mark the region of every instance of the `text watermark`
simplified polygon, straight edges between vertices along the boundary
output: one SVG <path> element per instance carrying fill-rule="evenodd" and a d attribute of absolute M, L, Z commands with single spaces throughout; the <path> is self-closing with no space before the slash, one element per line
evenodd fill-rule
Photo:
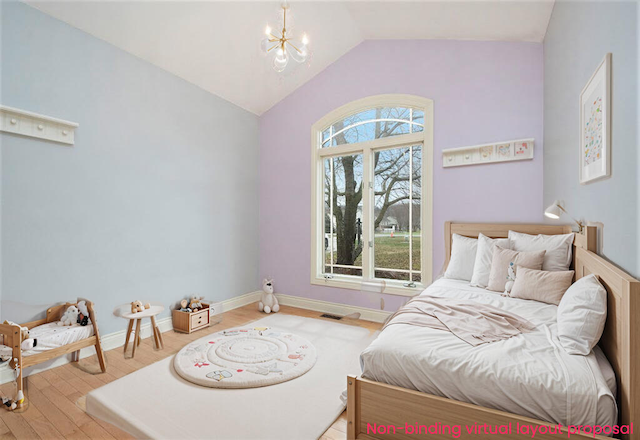
<path fill-rule="evenodd" d="M 561 424 L 553 425 L 545 425 L 513 423 L 501 425 L 480 424 L 476 423 L 471 425 L 450 425 L 437 422 L 429 425 L 416 424 L 394 425 L 388 425 L 373 423 L 367 423 L 366 434 L 389 434 L 404 433 L 410 435 L 442 435 L 459 438 L 466 434 L 470 436 L 482 434 L 487 435 L 519 435 L 534 438 L 539 434 L 564 436 L 568 438 L 579 434 L 591 436 L 604 435 L 633 434 L 633 422 L 629 425 L 573 425 L 565 426 Z"/>

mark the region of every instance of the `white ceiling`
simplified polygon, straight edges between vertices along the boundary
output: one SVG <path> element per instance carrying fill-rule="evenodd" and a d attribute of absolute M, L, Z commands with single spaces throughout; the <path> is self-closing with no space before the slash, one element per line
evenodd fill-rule
<path fill-rule="evenodd" d="M 291 29 L 297 38 L 303 31 L 308 34 L 313 56 L 308 64 L 298 65 L 292 61 L 283 73 L 277 74 L 260 50 L 260 42 L 267 22 L 275 29 L 281 17 L 280 2 L 264 1 L 173 1 L 165 2 L 143 1 L 27 1 L 31 6 L 118 47 L 258 115 L 263 113 L 365 39 L 456 39 L 542 42 L 555 0 L 521 1 L 397 1 L 291 1 Z"/>

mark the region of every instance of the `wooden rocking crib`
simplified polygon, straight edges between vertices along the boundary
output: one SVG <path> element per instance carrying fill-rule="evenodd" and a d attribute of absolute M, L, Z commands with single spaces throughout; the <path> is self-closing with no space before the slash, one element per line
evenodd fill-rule
<path fill-rule="evenodd" d="M 98 361 L 102 372 L 106 372 L 106 365 L 100 339 L 98 327 L 93 302 L 79 297 L 76 303 L 67 303 L 51 307 L 47 309 L 45 318 L 20 325 L 32 329 L 38 326 L 60 320 L 67 308 L 81 301 L 85 301 L 94 334 L 87 338 L 39 353 L 23 357 L 21 348 L 22 338 L 20 326 L 16 325 L 0 324 L 0 334 L 4 335 L 4 345 L 12 347 L 12 358 L 9 365 L 14 369 L 19 368 L 16 380 L 18 392 L 23 390 L 23 373 L 24 369 L 69 353 L 74 353 L 72 362 L 78 362 L 80 357 L 80 349 L 95 346 Z"/>

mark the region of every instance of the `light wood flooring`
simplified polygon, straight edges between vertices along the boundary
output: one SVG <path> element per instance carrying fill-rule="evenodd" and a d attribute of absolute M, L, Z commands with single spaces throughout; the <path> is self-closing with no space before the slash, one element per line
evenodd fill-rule
<path fill-rule="evenodd" d="M 110 424 L 90 416 L 83 411 L 84 396 L 92 390 L 178 352 L 184 345 L 207 334 L 242 325 L 264 317 L 263 313 L 258 312 L 256 303 L 223 313 L 221 322 L 206 329 L 187 334 L 170 331 L 163 333 L 165 349 L 157 350 L 153 348 L 153 338 L 145 338 L 137 349 L 134 359 L 124 357 L 122 347 L 105 352 L 108 367 L 106 373 L 100 373 L 96 356 L 88 357 L 75 364 L 69 364 L 29 376 L 25 380 L 26 397 L 28 402 L 27 408 L 21 411 L 11 412 L 0 407 L 0 439 L 131 439 L 130 435 Z M 346 411 L 333 424 L 320 439 L 324 440 L 344 440 L 346 436 Z M 280 313 L 323 319 L 319 317 L 321 313 L 281 305 Z M 342 323 L 364 327 L 372 331 L 380 330 L 381 324 L 360 320 L 342 319 Z M 0 388 L 0 394 L 14 396 L 14 384 L 2 384 Z M 123 328 L 126 323 L 123 319 Z"/>

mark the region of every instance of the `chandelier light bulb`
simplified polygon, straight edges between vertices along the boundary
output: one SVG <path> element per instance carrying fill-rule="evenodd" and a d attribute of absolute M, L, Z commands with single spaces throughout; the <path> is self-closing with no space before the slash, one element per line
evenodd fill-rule
<path fill-rule="evenodd" d="M 262 39 L 261 44 L 261 49 L 266 53 L 268 53 L 270 47 L 270 43 L 269 38 L 266 37 Z"/>
<path fill-rule="evenodd" d="M 307 33 L 303 34 L 302 40 L 302 44 L 305 46 L 307 45 L 309 41 L 307 35 L 305 34 Z"/>
<path fill-rule="evenodd" d="M 270 36 L 270 35 L 272 31 L 271 27 L 267 25 L 265 29 L 265 35 Z"/>
<path fill-rule="evenodd" d="M 273 64 L 274 69 L 278 72 L 282 72 L 286 67 L 288 63 L 288 56 L 286 52 L 282 51 L 282 49 L 279 49 L 277 55 L 274 59 Z"/>
<path fill-rule="evenodd" d="M 293 60 L 299 63 L 303 63 L 306 61 L 308 53 L 307 52 L 306 46 L 294 43 L 287 51 Z"/>

